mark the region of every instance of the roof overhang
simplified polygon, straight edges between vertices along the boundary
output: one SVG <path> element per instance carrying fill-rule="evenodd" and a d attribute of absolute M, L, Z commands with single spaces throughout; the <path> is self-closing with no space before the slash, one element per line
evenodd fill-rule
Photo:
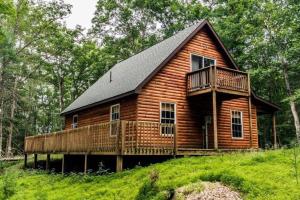
<path fill-rule="evenodd" d="M 255 102 L 253 102 L 257 107 L 257 112 L 260 114 L 272 114 L 276 112 L 281 110 L 281 109 L 278 105 L 273 103 L 258 96 L 252 91 L 251 94 Z"/>
<path fill-rule="evenodd" d="M 127 92 L 110 98 L 106 99 L 102 101 L 101 101 L 91 104 L 72 110 L 71 110 L 67 112 L 61 112 L 60 115 L 63 116 L 77 112 L 87 109 L 92 108 L 92 107 L 107 103 L 113 101 L 121 99 L 125 97 L 127 97 L 131 95 L 136 94 L 135 91 L 129 91 L 131 92 Z"/>

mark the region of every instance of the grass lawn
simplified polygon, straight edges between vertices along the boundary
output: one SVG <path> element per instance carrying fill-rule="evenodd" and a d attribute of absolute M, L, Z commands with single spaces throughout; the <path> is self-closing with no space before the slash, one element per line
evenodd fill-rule
<path fill-rule="evenodd" d="M 140 167 L 122 172 L 100 176 L 89 175 L 85 176 L 73 174 L 63 176 L 59 174 L 48 174 L 41 171 L 25 170 L 20 169 L 23 164 L 19 163 L 10 166 L 6 166 L 0 177 L 0 184 L 2 199 L 14 199 L 18 200 L 25 199 L 72 199 L 77 200 L 92 199 L 165 199 L 177 188 L 192 183 L 202 181 L 219 181 L 235 189 L 242 193 L 245 199 L 282 199 L 287 200 L 291 199 L 300 200 L 300 183 L 297 185 L 295 174 L 295 168 L 293 164 L 293 149 L 287 150 L 281 150 L 261 152 L 227 154 L 222 156 L 200 157 L 189 157 L 170 160 L 166 162 L 152 165 L 144 168 Z M 153 175 L 159 179 L 154 183 L 150 184 L 150 174 L 152 174 L 152 180 L 154 180 Z M 298 156 L 298 172 L 300 168 L 300 156 Z"/>

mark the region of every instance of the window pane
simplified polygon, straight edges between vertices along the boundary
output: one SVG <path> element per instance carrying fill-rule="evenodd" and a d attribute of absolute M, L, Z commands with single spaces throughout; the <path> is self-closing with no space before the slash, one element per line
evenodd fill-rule
<path fill-rule="evenodd" d="M 203 66 L 203 58 L 199 56 L 193 55 L 192 56 L 192 71 L 194 71 L 202 68 Z"/>
<path fill-rule="evenodd" d="M 239 138 L 243 137 L 242 130 L 243 132 L 242 127 L 242 112 L 238 111 L 232 111 L 232 137 L 236 137 Z"/>
<path fill-rule="evenodd" d="M 204 58 L 204 67 L 206 67 L 213 66 L 215 62 L 214 60 L 208 58 Z"/>

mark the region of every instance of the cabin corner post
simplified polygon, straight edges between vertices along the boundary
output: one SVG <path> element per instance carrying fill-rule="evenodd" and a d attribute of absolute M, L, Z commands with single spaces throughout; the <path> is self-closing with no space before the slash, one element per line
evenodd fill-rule
<path fill-rule="evenodd" d="M 254 147 L 253 146 L 253 142 L 252 127 L 252 108 L 251 93 L 250 73 L 248 71 L 247 75 L 248 81 L 248 109 L 249 125 L 250 141 L 250 148 Z"/>
<path fill-rule="evenodd" d="M 277 145 L 277 140 L 276 125 L 276 116 L 274 111 L 272 114 L 272 128 L 273 138 L 274 148 L 275 150 L 278 146 Z"/>

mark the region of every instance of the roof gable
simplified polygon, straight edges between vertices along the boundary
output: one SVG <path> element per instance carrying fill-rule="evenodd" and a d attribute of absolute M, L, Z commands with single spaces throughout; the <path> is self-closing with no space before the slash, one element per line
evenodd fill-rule
<path fill-rule="evenodd" d="M 139 92 L 147 82 L 149 82 L 156 73 L 169 62 L 172 57 L 197 33 L 206 25 L 211 30 L 212 34 L 220 45 L 222 49 L 228 57 L 233 66 L 237 69 L 237 66 L 208 21 L 203 20 L 179 32 L 175 35 L 125 60 L 118 63 L 114 66 L 106 73 L 101 77 L 89 88 L 62 112 L 63 115 L 110 101 Z"/>

